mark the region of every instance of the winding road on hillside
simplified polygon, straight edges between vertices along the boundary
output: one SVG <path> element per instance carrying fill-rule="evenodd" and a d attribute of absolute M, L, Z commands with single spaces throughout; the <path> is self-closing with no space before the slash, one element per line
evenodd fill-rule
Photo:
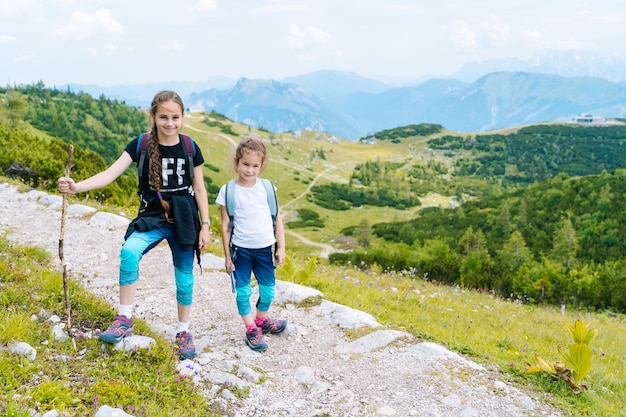
<path fill-rule="evenodd" d="M 328 172 L 339 168 L 339 165 L 344 165 L 353 164 L 353 162 L 343 162 L 345 163 L 330 166 L 323 171 L 317 174 L 313 180 L 310 183 L 305 191 L 281 206 L 281 209 L 284 210 L 285 217 L 289 211 L 287 207 L 308 194 L 312 188 L 321 177 L 325 176 Z M 326 259 L 328 256 L 334 249 L 331 245 L 311 241 L 303 236 L 291 230 L 286 230 L 286 233 L 297 238 L 304 243 L 313 246 L 320 247 L 322 251 L 319 256 Z"/>

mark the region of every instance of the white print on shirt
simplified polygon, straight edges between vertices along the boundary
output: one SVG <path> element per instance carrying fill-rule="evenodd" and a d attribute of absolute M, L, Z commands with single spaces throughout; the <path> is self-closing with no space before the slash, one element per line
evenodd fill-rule
<path fill-rule="evenodd" d="M 186 162 L 186 158 L 162 158 L 162 184 L 163 188 L 167 188 L 171 186 L 179 186 L 183 185 L 184 179 L 186 172 L 185 168 Z M 170 185 L 170 178 L 177 183 Z M 175 166 L 175 169 L 171 168 Z"/>

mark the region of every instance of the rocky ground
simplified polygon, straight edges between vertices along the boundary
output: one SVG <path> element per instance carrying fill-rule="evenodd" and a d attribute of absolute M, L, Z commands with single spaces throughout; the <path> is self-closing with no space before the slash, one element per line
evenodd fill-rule
<path fill-rule="evenodd" d="M 423 342 L 406 333 L 385 329 L 367 314 L 323 300 L 323 295 L 312 289 L 285 282 L 278 282 L 276 302 L 271 313 L 290 322 L 284 334 L 267 336 L 268 351 L 261 353 L 251 351 L 244 342 L 244 330 L 221 258 L 208 254 L 203 256 L 203 271 L 197 267 L 191 328 L 199 355 L 195 359 L 181 362 L 178 367 L 195 376 L 195 381 L 204 387 L 208 401 L 220 407 L 225 415 L 236 416 L 411 416 L 562 416 L 560 411 L 545 404 L 541 394 L 526 391 L 508 382 L 506 376 L 485 368 L 436 344 Z M 66 219 L 64 252 L 69 277 L 80 282 L 87 290 L 104 298 L 114 307 L 118 302 L 118 254 L 128 220 L 122 217 L 94 210 L 70 201 Z M 0 184 L 0 232 L 16 243 L 45 247 L 58 261 L 58 244 L 60 233 L 61 197 L 34 191 L 22 193 L 7 184 Z M 142 259 L 135 314 L 143 318 L 156 330 L 173 339 L 176 322 L 173 274 L 169 249 L 163 243 Z M 377 330 L 355 341 L 345 338 L 345 328 L 371 326 Z M 319 297 L 324 301 L 314 306 L 305 306 L 302 301 L 311 297 Z M 243 399 L 235 394 L 246 390 L 250 392 Z"/>

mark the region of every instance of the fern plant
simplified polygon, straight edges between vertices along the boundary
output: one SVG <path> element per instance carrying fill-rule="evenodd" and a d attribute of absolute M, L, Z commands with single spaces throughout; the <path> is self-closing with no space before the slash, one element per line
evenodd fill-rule
<path fill-rule="evenodd" d="M 568 383 L 569 388 L 577 394 L 588 387 L 580 382 L 588 375 L 591 369 L 591 363 L 592 351 L 589 345 L 593 339 L 597 336 L 597 329 L 587 329 L 584 323 L 578 319 L 573 326 L 568 323 L 564 323 L 573 339 L 574 343 L 570 346 L 568 351 L 559 348 L 559 353 L 563 362 L 551 362 L 547 361 L 536 354 L 537 365 L 531 366 L 527 369 L 526 373 L 532 373 L 545 372 Z"/>
<path fill-rule="evenodd" d="M 307 258 L 306 261 L 301 261 L 297 254 L 292 255 L 287 255 L 284 263 L 276 271 L 278 278 L 284 281 L 295 282 L 305 282 L 311 278 L 315 273 L 315 271 L 318 260 L 315 256 Z"/>

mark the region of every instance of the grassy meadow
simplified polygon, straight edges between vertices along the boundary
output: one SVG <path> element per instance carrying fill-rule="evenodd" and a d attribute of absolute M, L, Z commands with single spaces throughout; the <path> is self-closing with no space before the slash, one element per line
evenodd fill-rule
<path fill-rule="evenodd" d="M 370 313 L 385 327 L 406 331 L 423 340 L 433 341 L 468 357 L 484 367 L 501 372 L 503 379 L 519 387 L 533 389 L 546 401 L 559 407 L 569 416 L 626 416 L 626 323 L 624 315 L 570 310 L 546 306 L 540 307 L 502 300 L 489 294 L 436 284 L 409 277 L 401 273 L 387 273 L 329 266 L 314 259 L 304 260 L 296 257 L 278 271 L 279 278 L 315 288 L 323 292 L 327 299 Z M 598 329 L 598 335 L 590 344 L 593 351 L 591 373 L 581 382 L 588 387 L 579 394 L 572 392 L 565 381 L 545 374 L 524 374 L 530 365 L 536 365 L 535 353 L 549 361 L 561 361 L 558 350 L 573 343 L 564 322 L 573 325 L 578 318 L 589 328 Z M 313 269 L 311 263 L 317 263 Z"/>

